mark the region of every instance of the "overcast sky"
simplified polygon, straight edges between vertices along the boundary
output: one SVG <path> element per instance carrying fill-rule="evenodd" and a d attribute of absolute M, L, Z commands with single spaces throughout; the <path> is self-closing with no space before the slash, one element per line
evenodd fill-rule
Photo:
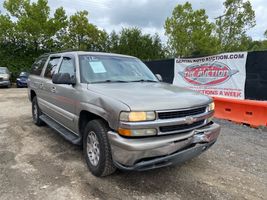
<path fill-rule="evenodd" d="M 167 17 L 171 15 L 173 8 L 178 4 L 182 4 L 186 2 L 186 0 L 48 0 L 50 6 L 53 12 L 58 7 L 63 6 L 69 16 L 77 11 L 82 10 L 87 10 L 89 13 L 89 20 L 99 27 L 109 32 L 113 30 L 117 31 L 121 30 L 121 27 L 125 27 L 136 26 L 142 28 L 144 32 L 153 34 L 158 33 L 163 40 L 166 41 L 166 37 L 164 35 L 164 22 Z M 255 11 L 257 25 L 249 31 L 249 35 L 254 39 L 264 39 L 263 34 L 267 27 L 267 0 L 250 0 Z M 188 0 L 192 5 L 194 9 L 204 8 L 206 11 L 211 21 L 216 17 L 222 14 L 224 10 L 223 5 L 224 0 Z M 2 11 L 2 5 L 4 0 L 0 0 L 1 5 L 0 8 Z"/>

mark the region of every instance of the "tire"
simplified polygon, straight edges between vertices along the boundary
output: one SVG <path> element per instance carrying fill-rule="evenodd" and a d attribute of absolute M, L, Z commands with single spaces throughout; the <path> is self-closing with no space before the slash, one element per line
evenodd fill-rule
<path fill-rule="evenodd" d="M 40 126 L 44 125 L 44 123 L 40 118 L 40 117 L 42 114 L 42 113 L 38 105 L 37 98 L 38 97 L 34 96 L 32 102 L 32 115 L 33 121 L 35 125 Z"/>
<path fill-rule="evenodd" d="M 92 174 L 98 177 L 99 177 L 107 176 L 115 172 L 116 169 L 113 163 L 111 152 L 111 150 L 108 139 L 107 134 L 109 130 L 109 128 L 107 124 L 102 120 L 100 119 L 96 119 L 98 120 L 93 120 L 88 122 L 84 130 L 83 143 L 83 151 L 86 162 L 87 165 Z M 90 144 L 91 146 L 91 152 L 90 149 Z"/>

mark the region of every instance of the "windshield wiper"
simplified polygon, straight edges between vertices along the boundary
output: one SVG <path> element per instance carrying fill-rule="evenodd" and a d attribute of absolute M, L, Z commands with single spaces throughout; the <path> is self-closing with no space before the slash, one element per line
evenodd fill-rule
<path fill-rule="evenodd" d="M 136 80 L 130 82 L 158 82 L 158 81 L 146 79 L 139 79 L 141 80 Z"/>
<path fill-rule="evenodd" d="M 94 83 L 126 83 L 129 81 L 117 80 L 103 80 L 105 81 L 101 81 L 91 82 Z"/>

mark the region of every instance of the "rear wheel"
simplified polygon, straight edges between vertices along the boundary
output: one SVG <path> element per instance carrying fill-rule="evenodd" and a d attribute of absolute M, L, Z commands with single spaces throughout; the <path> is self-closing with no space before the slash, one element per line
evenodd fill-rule
<path fill-rule="evenodd" d="M 35 125 L 40 126 L 44 124 L 44 123 L 40 118 L 40 117 L 42 113 L 38 105 L 37 98 L 35 95 L 32 100 L 32 116 L 34 124 L 37 124 Z"/>
<path fill-rule="evenodd" d="M 107 133 L 109 129 L 108 125 L 102 120 L 98 119 L 97 120 L 93 120 L 88 122 L 85 128 L 84 133 L 83 141 L 84 155 L 87 165 L 92 174 L 99 177 L 104 176 L 106 176 L 112 174 L 116 169 L 114 165 L 113 164 L 110 145 L 108 140 Z"/>

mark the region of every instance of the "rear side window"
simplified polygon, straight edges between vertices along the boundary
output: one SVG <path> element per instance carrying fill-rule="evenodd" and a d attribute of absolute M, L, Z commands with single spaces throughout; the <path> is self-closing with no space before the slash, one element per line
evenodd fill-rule
<path fill-rule="evenodd" d="M 51 57 L 47 65 L 45 72 L 44 77 L 51 79 L 52 79 L 52 77 L 55 72 L 55 71 L 60 59 L 60 57 Z"/>
<path fill-rule="evenodd" d="M 37 75 L 39 76 L 40 75 L 45 64 L 48 57 L 43 57 L 39 58 L 36 60 L 32 66 L 30 74 Z"/>

